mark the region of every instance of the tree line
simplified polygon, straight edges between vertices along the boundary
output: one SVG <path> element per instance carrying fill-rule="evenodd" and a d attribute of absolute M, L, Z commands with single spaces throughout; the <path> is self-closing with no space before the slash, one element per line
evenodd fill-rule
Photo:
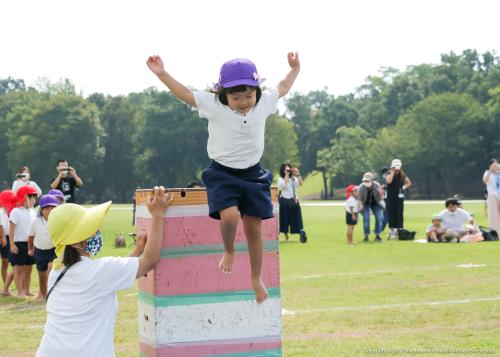
<path fill-rule="evenodd" d="M 441 63 L 413 65 L 402 71 L 384 67 L 378 75 L 368 77 L 355 93 L 338 96 L 330 95 L 326 88 L 306 93 L 296 93 L 286 98 L 284 115 L 274 115 L 268 121 L 266 128 L 266 146 L 262 165 L 276 172 L 282 162 L 300 165 L 303 176 L 315 171 L 322 171 L 327 185 L 326 192 L 358 182 L 364 171 L 378 172 L 394 158 L 402 159 L 406 171 L 413 181 L 412 197 L 442 198 L 453 193 L 460 193 L 467 197 L 479 197 L 483 190 L 481 177 L 489 158 L 499 156 L 500 142 L 500 59 L 493 51 L 480 54 L 474 50 L 467 50 L 460 54 L 450 53 L 441 55 Z M 174 98 L 170 93 L 150 88 L 123 96 L 112 96 L 96 93 L 85 97 L 77 93 L 71 80 L 54 83 L 42 78 L 34 88 L 26 86 L 23 79 L 8 78 L 0 79 L 0 188 L 8 188 L 20 166 L 28 165 L 36 182 L 47 189 L 55 173 L 57 159 L 63 158 L 76 168 L 84 183 L 79 198 L 80 203 L 112 199 L 118 202 L 130 202 L 135 188 L 162 184 L 168 187 L 185 187 L 190 180 L 200 177 L 202 169 L 210 163 L 206 152 L 207 124 L 193 109 Z"/>

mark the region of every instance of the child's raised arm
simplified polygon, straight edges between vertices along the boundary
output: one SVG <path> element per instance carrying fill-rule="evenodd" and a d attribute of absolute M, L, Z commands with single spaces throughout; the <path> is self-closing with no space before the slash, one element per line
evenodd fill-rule
<path fill-rule="evenodd" d="M 190 90 L 176 80 L 169 74 L 165 71 L 163 62 L 160 56 L 154 55 L 149 57 L 146 63 L 149 68 L 169 89 L 176 97 L 186 103 L 191 105 L 196 106 L 193 94 Z"/>
<path fill-rule="evenodd" d="M 279 96 L 280 98 L 284 96 L 288 93 L 297 77 L 300 70 L 300 63 L 298 53 L 289 52 L 287 56 L 288 62 L 291 68 L 290 72 L 286 76 L 278 85 Z"/>

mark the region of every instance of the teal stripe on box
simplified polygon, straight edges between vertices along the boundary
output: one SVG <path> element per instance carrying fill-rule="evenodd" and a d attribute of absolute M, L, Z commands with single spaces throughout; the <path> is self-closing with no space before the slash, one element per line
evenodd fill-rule
<path fill-rule="evenodd" d="M 163 307 L 187 305 L 209 304 L 214 303 L 221 303 L 254 300 L 255 298 L 255 292 L 252 290 L 239 290 L 237 291 L 232 291 L 212 293 L 169 296 L 155 296 L 143 291 L 138 291 L 138 299 L 147 304 L 157 307 Z M 268 293 L 270 298 L 280 298 L 280 288 L 269 288 Z"/>
<path fill-rule="evenodd" d="M 209 355 L 206 357 L 282 357 L 282 349 L 273 349 L 271 350 L 254 351 L 248 352 L 233 353 L 227 354 Z"/>
<path fill-rule="evenodd" d="M 189 247 L 173 248 L 162 249 L 161 254 L 161 258 L 165 259 L 182 257 L 187 256 L 201 256 L 208 255 L 221 254 L 224 252 L 224 248 L 223 244 L 212 244 L 208 245 L 201 245 Z M 279 243 L 276 239 L 272 241 L 264 241 L 264 251 L 278 251 Z M 248 247 L 246 242 L 237 242 L 235 245 L 235 252 L 248 252 Z"/>

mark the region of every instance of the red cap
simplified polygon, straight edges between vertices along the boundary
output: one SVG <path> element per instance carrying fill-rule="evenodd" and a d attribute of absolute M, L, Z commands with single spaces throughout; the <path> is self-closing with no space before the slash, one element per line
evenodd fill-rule
<path fill-rule="evenodd" d="M 0 193 L 0 207 L 2 207 L 6 210 L 8 215 L 10 215 L 10 213 L 15 206 L 16 204 L 16 194 L 11 190 L 5 190 L 1 192 Z"/>
<path fill-rule="evenodd" d="M 38 194 L 37 190 L 33 187 L 29 185 L 24 185 L 19 188 L 16 192 L 16 202 L 18 205 L 23 204 L 25 200 L 27 195 L 36 195 Z"/>

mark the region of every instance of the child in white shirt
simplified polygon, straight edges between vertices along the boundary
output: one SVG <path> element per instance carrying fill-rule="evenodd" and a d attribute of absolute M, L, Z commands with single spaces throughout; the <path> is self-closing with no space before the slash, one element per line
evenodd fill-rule
<path fill-rule="evenodd" d="M 345 205 L 346 213 L 347 235 L 347 244 L 355 244 L 353 241 L 353 233 L 354 229 L 357 224 L 358 220 L 358 187 L 354 185 L 350 185 L 347 189 L 347 199 Z"/>
<path fill-rule="evenodd" d="M 288 53 L 288 62 L 291 68 L 286 77 L 279 83 L 277 88 L 262 91 L 260 87 L 260 77 L 254 64 L 249 59 L 234 59 L 223 64 L 214 93 L 191 91 L 165 71 L 162 59 L 158 56 L 150 56 L 146 62 L 149 68 L 170 90 L 178 99 L 197 108 L 200 116 L 208 119 L 208 128 L 209 134 L 207 150 L 212 163 L 203 173 L 202 177 L 207 189 L 209 214 L 213 218 L 221 220 L 220 227 L 224 245 L 224 253 L 219 265 L 220 272 L 231 273 L 235 253 L 234 244 L 237 226 L 241 216 L 248 245 L 251 267 L 251 280 L 257 302 L 261 303 L 269 296 L 261 277 L 263 254 L 263 243 L 261 235 L 261 220 L 273 217 L 273 209 L 270 191 L 272 180 L 272 174 L 260 167 L 259 162 L 263 154 L 265 125 L 266 119 L 277 110 L 278 100 L 289 92 L 300 70 L 300 63 L 297 53 Z"/>

